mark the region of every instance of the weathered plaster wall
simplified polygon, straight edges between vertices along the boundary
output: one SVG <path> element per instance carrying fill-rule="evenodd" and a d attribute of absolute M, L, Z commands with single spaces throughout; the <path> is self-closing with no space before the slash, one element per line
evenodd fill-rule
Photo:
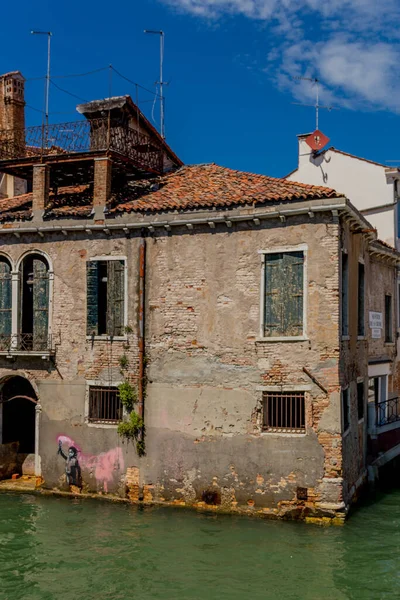
<path fill-rule="evenodd" d="M 39 358 L 17 359 L 12 366 L 16 374 L 24 374 L 36 385 L 41 404 L 40 449 L 44 477 L 48 486 L 62 485 L 65 461 L 56 453 L 58 440 L 77 447 L 85 484 L 90 489 L 121 492 L 127 471 L 131 480 L 143 486 L 148 497 L 192 501 L 209 488 L 216 490 L 224 503 L 253 501 L 256 506 L 275 506 L 278 501 L 294 501 L 297 487 L 307 487 L 310 501 L 339 504 L 342 500 L 342 472 L 339 373 L 339 226 L 330 215 L 289 218 L 285 223 L 269 221 L 259 225 L 236 225 L 228 232 L 220 227 L 155 236 L 147 240 L 146 285 L 146 354 L 148 384 L 145 405 L 147 455 L 139 460 L 132 447 L 121 443 L 114 427 L 90 427 L 85 421 L 86 381 L 117 385 L 121 379 L 119 361 L 122 352 L 128 356 L 130 377 L 134 382 L 137 372 L 137 328 L 138 238 L 112 238 L 96 233 L 93 239 L 78 235 L 66 237 L 56 234 L 38 244 L 36 239 L 8 240 L 1 247 L 15 262 L 27 250 L 39 249 L 48 253 L 54 265 L 53 334 L 57 340 L 56 367 Z M 307 324 L 305 341 L 274 343 L 259 341 L 261 258 L 257 251 L 294 247 L 307 244 Z M 134 330 L 125 341 L 86 340 L 86 262 L 89 258 L 108 254 L 127 257 L 129 294 L 128 323 Z M 262 388 L 299 389 L 306 391 L 306 435 L 262 433 Z M 0 357 L 0 377 L 10 371 L 10 362 Z M 302 371 L 305 366 L 327 391 L 327 395 Z"/>
<path fill-rule="evenodd" d="M 251 499 L 260 505 L 271 505 L 280 500 L 294 500 L 297 486 L 310 488 L 310 494 L 321 500 L 340 503 L 341 499 L 341 464 L 340 395 L 338 391 L 338 225 L 322 217 L 315 221 L 291 219 L 279 227 L 274 224 L 244 228 L 239 232 L 209 232 L 159 237 L 147 241 L 147 331 L 148 386 L 146 401 L 147 455 L 143 462 L 143 477 L 160 486 L 163 497 L 201 496 L 201 492 L 210 487 L 220 487 L 239 503 Z M 307 265 L 307 340 L 300 342 L 271 343 L 259 340 L 261 258 L 257 251 L 297 246 L 304 243 L 308 244 Z M 273 386 L 283 390 L 289 385 L 307 387 L 307 435 L 262 433 L 261 428 L 261 410 L 262 388 Z M 303 371 L 306 366 L 329 391 L 328 398 Z"/>
<path fill-rule="evenodd" d="M 86 239 L 75 236 L 66 238 L 57 235 L 41 243 L 25 238 L 23 243 L 8 239 L 0 248 L 12 261 L 15 266 L 24 252 L 38 250 L 45 252 L 53 263 L 54 283 L 52 310 L 52 334 L 56 349 L 55 363 L 41 358 L 19 357 L 14 362 L 4 356 L 0 357 L 0 378 L 10 374 L 26 376 L 35 386 L 42 409 L 40 417 L 40 451 L 43 475 L 48 486 L 60 485 L 65 479 L 65 467 L 63 459 L 56 453 L 59 436 L 71 439 L 86 457 L 82 464 L 84 484 L 93 490 L 111 491 L 119 488 L 130 456 L 135 456 L 133 449 L 123 445 L 116 432 L 116 427 L 88 425 L 86 412 L 87 396 L 87 382 L 103 385 L 118 385 L 122 380 L 119 358 L 125 353 L 130 364 L 126 376 L 135 383 L 137 376 L 138 364 L 137 341 L 137 328 L 138 240 L 124 237 L 111 239 L 106 236 Z M 92 257 L 104 255 L 126 256 L 128 268 L 128 295 L 129 299 L 128 324 L 133 330 L 122 341 L 92 340 L 86 338 L 86 261 Z M 95 477 L 96 456 L 100 456 L 99 461 L 108 461 L 107 477 Z M 114 451 L 114 461 L 106 452 Z"/>
<path fill-rule="evenodd" d="M 396 273 L 395 266 L 385 259 L 372 256 L 365 239 L 362 235 L 351 233 L 349 225 L 344 223 L 341 236 L 341 248 L 348 253 L 349 275 L 349 335 L 341 340 L 340 374 L 342 388 L 349 387 L 350 397 L 350 427 L 343 435 L 343 462 L 344 492 L 346 501 L 350 501 L 356 491 L 364 482 L 366 475 L 367 443 L 368 364 L 375 359 L 381 359 L 391 363 L 391 371 L 396 374 L 398 370 L 394 342 L 386 343 L 384 329 L 380 339 L 373 339 L 369 321 L 369 311 L 381 312 L 384 320 L 385 308 L 385 294 L 392 295 L 392 322 L 393 340 L 395 339 Z M 365 301 L 364 312 L 365 334 L 362 338 L 358 336 L 358 263 L 363 262 L 365 269 Z M 357 400 L 357 385 L 364 381 L 364 416 L 359 420 Z M 393 382 L 389 384 L 392 391 Z"/>
<path fill-rule="evenodd" d="M 349 302 L 348 311 L 349 335 L 341 340 L 340 378 L 342 388 L 349 388 L 350 398 L 349 429 L 343 434 L 343 462 L 344 494 L 346 502 L 350 500 L 356 489 L 360 484 L 365 471 L 367 418 L 366 411 L 366 397 L 364 404 L 364 418 L 360 421 L 358 417 L 357 392 L 357 381 L 362 379 L 367 386 L 368 376 L 368 348 L 367 331 L 368 297 L 366 292 L 365 305 L 365 335 L 362 339 L 358 337 L 358 265 L 360 261 L 365 265 L 365 281 L 367 286 L 370 278 L 369 257 L 367 250 L 367 243 L 361 234 L 355 235 L 351 233 L 349 225 L 343 222 L 341 234 L 341 250 L 348 253 L 348 292 Z M 365 396 L 367 396 L 367 387 L 365 387 Z"/>
<path fill-rule="evenodd" d="M 368 325 L 368 314 L 367 319 L 366 329 L 368 336 L 369 358 L 376 358 L 387 357 L 389 361 L 394 361 L 396 357 L 396 326 L 397 296 L 396 292 L 397 278 L 397 273 L 395 267 L 383 259 L 379 259 L 375 257 L 371 257 L 369 263 L 368 310 L 382 313 L 384 320 L 385 310 L 385 295 L 390 295 L 392 298 L 392 342 L 385 342 L 385 330 L 383 329 L 381 338 L 376 339 L 372 338 L 371 331 Z"/>

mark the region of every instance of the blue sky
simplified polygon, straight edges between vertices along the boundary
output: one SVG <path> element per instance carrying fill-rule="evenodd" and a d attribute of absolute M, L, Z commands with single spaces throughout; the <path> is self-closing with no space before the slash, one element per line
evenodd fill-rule
<path fill-rule="evenodd" d="M 44 37 L 29 35 L 32 29 L 52 30 L 52 74 L 56 76 L 87 72 L 112 65 L 127 77 L 153 90 L 158 76 L 158 38 L 142 34 L 145 28 L 165 30 L 165 79 L 171 81 L 166 90 L 166 139 L 185 163 L 215 162 L 226 166 L 280 177 L 295 168 L 297 160 L 296 134 L 314 130 L 314 109 L 297 106 L 294 102 L 310 103 L 315 99 L 312 84 L 293 78 L 297 76 L 319 77 L 321 81 L 321 103 L 341 108 L 330 112 L 321 110 L 320 127 L 337 148 L 380 162 L 400 159 L 398 144 L 400 101 L 400 49 L 399 32 L 400 2 L 396 0 L 331 0 L 327 2 L 311 0 L 116 0 L 112 3 L 99 0 L 95 3 L 71 1 L 18 0 L 2 6 L 2 51 L 0 55 L 0 73 L 19 68 L 27 79 L 26 92 L 27 108 L 27 124 L 40 124 L 43 105 L 43 80 L 34 80 L 46 73 L 46 41 Z M 85 101 L 109 96 L 109 73 L 106 69 L 85 77 L 54 78 L 54 83 Z M 75 106 L 79 100 L 51 86 L 50 122 L 76 120 Z M 113 95 L 130 93 L 135 100 L 135 87 L 114 74 L 110 83 Z M 141 109 L 151 119 L 152 95 L 142 90 L 139 95 Z M 159 109 L 156 105 L 155 116 L 158 120 Z"/>

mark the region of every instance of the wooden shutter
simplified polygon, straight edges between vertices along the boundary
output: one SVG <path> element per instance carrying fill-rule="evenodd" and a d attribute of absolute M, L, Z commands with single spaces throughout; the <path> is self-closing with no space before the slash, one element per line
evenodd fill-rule
<path fill-rule="evenodd" d="M 33 349 L 42 350 L 47 349 L 48 335 L 48 318 L 49 296 L 49 281 L 47 265 L 41 260 L 35 258 L 33 261 Z"/>
<path fill-rule="evenodd" d="M 269 254 L 265 255 L 265 292 L 264 335 L 267 337 L 273 337 L 282 335 L 283 329 L 283 317 L 281 300 L 281 290 L 283 274 L 283 253 Z"/>
<path fill-rule="evenodd" d="M 348 283 L 348 258 L 347 254 L 343 252 L 342 255 L 342 267 L 341 282 L 342 288 L 341 292 L 342 300 L 342 335 L 348 335 L 348 322 L 349 313 Z"/>
<path fill-rule="evenodd" d="M 267 254 L 265 258 L 265 301 L 264 324 L 264 333 L 265 337 L 294 336 L 300 336 L 303 332 L 303 295 L 304 273 L 304 259 L 303 252 L 290 252 L 286 253 Z"/>
<path fill-rule="evenodd" d="M 124 300 L 125 292 L 124 288 L 125 272 L 124 260 L 110 260 L 107 264 L 107 331 L 108 335 L 116 336 L 120 336 L 124 334 Z"/>
<path fill-rule="evenodd" d="M 87 335 L 91 336 L 94 335 L 98 335 L 98 286 L 99 270 L 97 261 L 88 261 L 87 264 Z"/>
<path fill-rule="evenodd" d="M 283 334 L 287 336 L 301 336 L 303 333 L 303 298 L 304 258 L 302 252 L 288 252 L 283 255 L 284 269 L 284 276 L 282 290 L 282 299 L 284 307 L 284 319 Z"/>
<path fill-rule="evenodd" d="M 9 345 L 11 333 L 12 311 L 12 291 L 11 270 L 10 265 L 5 261 L 3 259 L 0 263 L 0 344 L 2 349 Z"/>

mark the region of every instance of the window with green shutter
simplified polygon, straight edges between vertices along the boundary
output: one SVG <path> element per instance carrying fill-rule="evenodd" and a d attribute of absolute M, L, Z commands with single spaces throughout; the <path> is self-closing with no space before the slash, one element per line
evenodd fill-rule
<path fill-rule="evenodd" d="M 18 329 L 18 348 L 22 350 L 28 350 L 43 351 L 47 349 L 49 344 L 49 266 L 47 261 L 42 255 L 36 254 L 30 254 L 25 257 L 20 266 L 19 279 L 19 306 Z"/>
<path fill-rule="evenodd" d="M 303 335 L 304 311 L 304 254 L 302 251 L 265 254 L 265 292 L 264 315 L 264 337 L 295 337 Z"/>
<path fill-rule="evenodd" d="M 349 278 L 349 269 L 348 256 L 346 252 L 342 252 L 341 271 L 341 310 L 342 324 L 341 328 L 342 332 L 342 336 L 348 336 L 349 332 L 349 296 L 348 292 Z"/>
<path fill-rule="evenodd" d="M 48 266 L 40 259 L 34 259 L 33 262 L 33 323 L 33 347 L 37 349 L 47 348 L 48 325 L 49 303 L 49 287 Z"/>
<path fill-rule="evenodd" d="M 12 312 L 12 290 L 11 267 L 10 263 L 3 257 L 0 257 L 0 343 L 1 349 L 8 348 L 10 342 L 11 336 Z"/>
<path fill-rule="evenodd" d="M 121 336 L 124 334 L 125 320 L 125 260 L 105 260 L 91 261 L 87 262 L 87 335 L 92 336 L 104 335 L 115 336 Z"/>

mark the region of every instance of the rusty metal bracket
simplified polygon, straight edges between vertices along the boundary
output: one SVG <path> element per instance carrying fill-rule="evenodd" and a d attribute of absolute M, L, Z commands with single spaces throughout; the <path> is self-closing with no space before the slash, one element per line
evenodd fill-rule
<path fill-rule="evenodd" d="M 327 395 L 328 395 L 328 391 L 318 380 L 306 367 L 303 367 L 303 371 L 319 388 Z"/>

